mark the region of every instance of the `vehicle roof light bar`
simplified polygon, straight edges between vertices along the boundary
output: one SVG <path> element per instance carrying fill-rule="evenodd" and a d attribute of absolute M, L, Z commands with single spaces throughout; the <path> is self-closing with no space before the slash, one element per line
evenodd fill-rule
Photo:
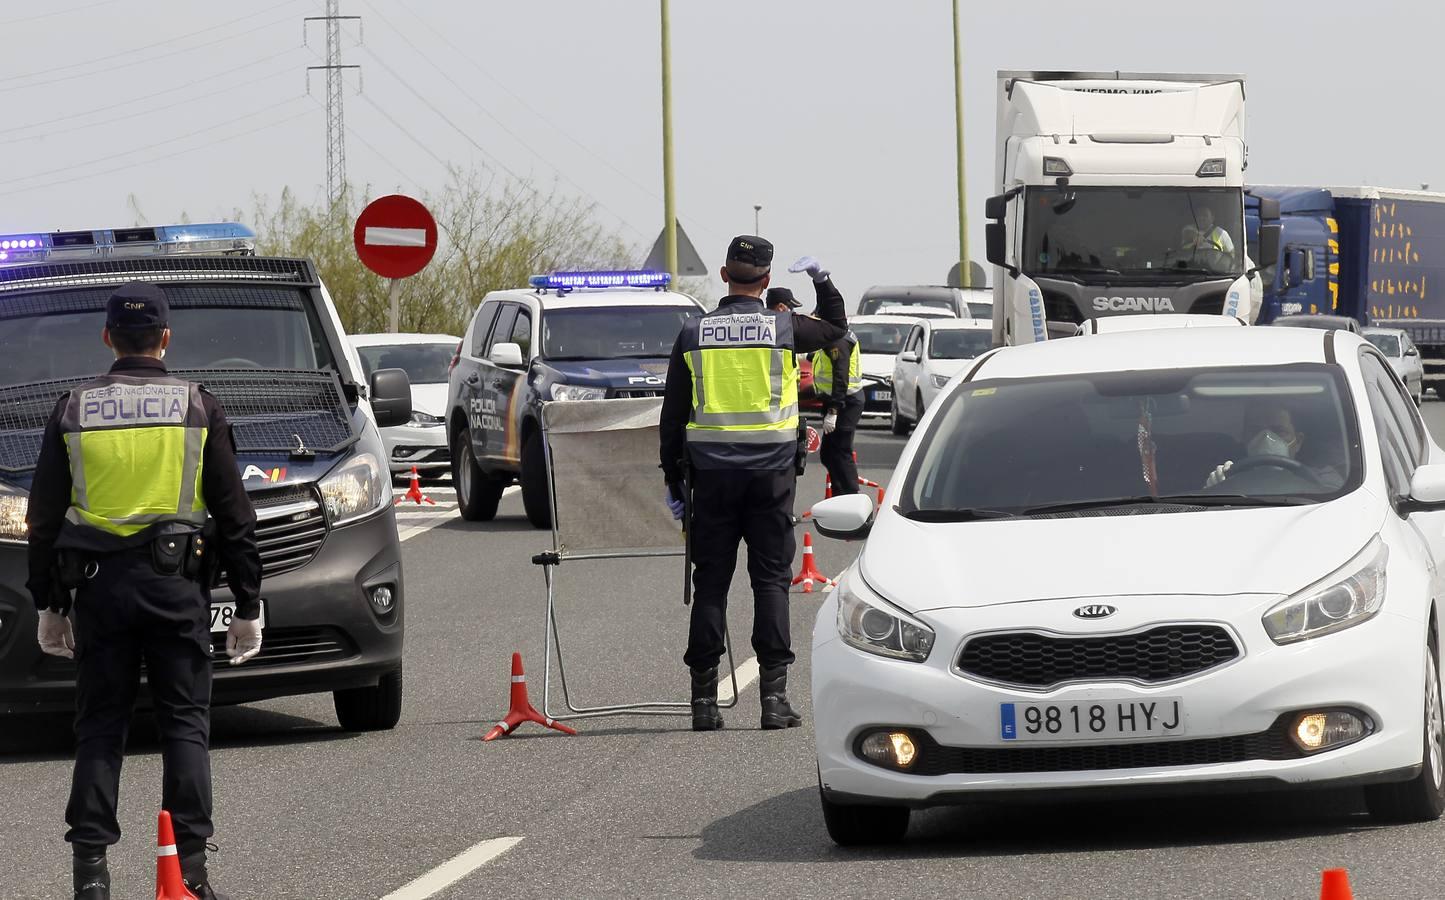
<path fill-rule="evenodd" d="M 0 265 L 13 265 L 37 262 L 80 259 L 142 257 L 185 254 L 255 255 L 256 235 L 249 227 L 234 223 L 199 223 L 65 232 L 6 234 L 0 235 Z"/>
<path fill-rule="evenodd" d="M 662 289 L 670 283 L 671 277 L 669 273 L 650 270 L 611 270 L 607 271 L 583 271 L 557 272 L 547 275 L 535 275 L 529 278 L 529 285 L 535 288 L 545 290 L 553 289 L 566 290 L 581 288 L 608 288 L 617 287 Z"/>

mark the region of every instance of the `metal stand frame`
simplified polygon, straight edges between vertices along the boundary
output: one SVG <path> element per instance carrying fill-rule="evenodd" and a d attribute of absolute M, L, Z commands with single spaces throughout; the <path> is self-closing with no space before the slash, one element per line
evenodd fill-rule
<path fill-rule="evenodd" d="M 532 563 L 542 566 L 547 594 L 544 639 L 544 661 L 542 715 L 553 719 L 562 720 L 627 715 L 691 715 L 691 701 L 639 701 L 630 703 L 596 706 L 576 706 L 572 701 L 567 683 L 556 609 L 556 595 L 553 569 L 564 561 L 607 560 L 682 557 L 684 561 L 684 581 L 686 586 L 691 576 L 690 554 L 688 550 L 669 550 L 567 554 L 563 552 L 557 528 L 558 519 L 552 455 L 544 417 L 540 435 L 542 441 L 552 522 L 553 551 L 533 556 Z M 732 697 L 726 702 L 717 704 L 722 709 L 730 709 L 737 705 L 739 692 L 729 630 L 724 622 L 725 647 Z M 565 712 L 553 712 L 551 705 L 551 662 L 555 651 L 558 675 Z"/>

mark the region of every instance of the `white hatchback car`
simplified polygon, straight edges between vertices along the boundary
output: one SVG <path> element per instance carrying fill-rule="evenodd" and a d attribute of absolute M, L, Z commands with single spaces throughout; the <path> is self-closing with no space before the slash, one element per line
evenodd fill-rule
<path fill-rule="evenodd" d="M 812 509 L 819 533 L 867 542 L 819 612 L 812 640 L 812 686 L 820 792 L 829 833 L 841 844 L 896 840 L 906 832 L 910 809 L 1022 792 L 1081 789 L 1162 791 L 1363 785 L 1370 812 L 1383 821 L 1435 819 L 1444 809 L 1439 655 L 1445 545 L 1445 454 L 1428 434 L 1415 405 L 1378 351 L 1355 334 L 1301 330 L 1201 328 L 1132 333 L 1001 349 L 949 384 L 905 447 L 880 511 L 862 494 L 825 500 Z"/>
<path fill-rule="evenodd" d="M 922 319 L 913 327 L 895 361 L 890 426 L 894 435 L 905 435 L 953 376 L 992 347 L 992 321 L 950 318 L 942 320 Z"/>
<path fill-rule="evenodd" d="M 381 430 L 390 468 L 393 474 L 406 475 L 414 466 L 422 477 L 443 475 L 450 470 L 450 457 L 445 422 L 448 376 L 461 342 L 459 337 L 444 334 L 377 333 L 353 335 L 349 338 L 359 355 L 366 375 L 379 368 L 400 368 L 407 372 L 410 379 L 413 411 L 409 422 Z"/>
<path fill-rule="evenodd" d="M 1417 404 L 1423 401 L 1423 382 L 1424 368 L 1420 352 L 1406 331 L 1402 329 L 1377 327 L 1365 327 L 1360 333 L 1380 350 L 1414 399 Z"/>

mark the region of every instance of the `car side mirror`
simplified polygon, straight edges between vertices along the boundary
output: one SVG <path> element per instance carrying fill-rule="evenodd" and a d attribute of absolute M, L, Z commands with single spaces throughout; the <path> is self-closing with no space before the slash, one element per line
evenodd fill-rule
<path fill-rule="evenodd" d="M 412 402 L 409 378 L 404 369 L 394 368 L 374 370 L 370 378 L 370 402 L 378 427 L 391 427 L 405 424 L 410 420 L 412 413 Z"/>
<path fill-rule="evenodd" d="M 1415 357 L 1419 356 L 1419 352 L 1417 348 L 1413 346 L 1407 348 L 1404 352 L 1404 357 Z"/>
<path fill-rule="evenodd" d="M 493 345 L 488 359 L 495 365 L 506 368 L 521 368 L 524 364 L 520 345 L 513 342 L 504 342 Z"/>
<path fill-rule="evenodd" d="M 915 363 L 919 361 L 919 356 L 917 352 L 910 350 L 904 350 L 899 356 L 899 361 L 906 363 Z"/>
<path fill-rule="evenodd" d="M 1402 515 L 1407 515 L 1412 512 L 1445 511 L 1445 464 L 1426 464 L 1418 467 L 1412 477 L 1408 496 L 1400 499 L 1397 504 Z M 833 499 L 849 499 L 852 495 Z"/>
<path fill-rule="evenodd" d="M 833 497 L 819 502 L 812 507 L 811 514 L 816 530 L 823 536 L 844 541 L 860 540 L 866 537 L 871 529 L 874 511 L 873 498 L 863 492 Z"/>

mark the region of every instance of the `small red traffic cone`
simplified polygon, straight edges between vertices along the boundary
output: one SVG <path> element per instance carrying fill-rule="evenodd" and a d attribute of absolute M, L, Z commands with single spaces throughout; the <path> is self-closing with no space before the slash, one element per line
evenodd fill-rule
<path fill-rule="evenodd" d="M 814 581 L 826 586 L 834 584 L 816 566 L 810 533 L 805 532 L 803 542 L 803 561 L 799 574 L 790 582 L 794 586 L 803 583 L 803 593 L 812 593 Z"/>
<path fill-rule="evenodd" d="M 398 505 L 407 500 L 411 500 L 418 505 L 424 502 L 435 506 L 435 502 L 421 491 L 417 469 L 414 465 L 411 470 L 411 482 L 408 491 L 403 495 L 395 499 L 394 505 Z"/>
<path fill-rule="evenodd" d="M 1320 900 L 1353 900 L 1353 895 L 1349 883 L 1347 870 L 1343 868 L 1325 869 L 1322 874 L 1322 884 L 1320 896 Z"/>
<path fill-rule="evenodd" d="M 495 725 L 483 738 L 484 742 L 489 742 L 498 737 L 508 735 L 524 722 L 530 721 L 570 735 L 577 735 L 575 730 L 560 722 L 539 713 L 533 708 L 529 701 L 520 652 L 512 655 L 510 703 L 510 708 L 506 717 Z"/>
<path fill-rule="evenodd" d="M 171 817 L 168 811 L 164 810 L 159 812 L 158 827 L 156 895 L 157 900 L 197 900 L 196 896 L 184 884 L 179 862 Z"/>
<path fill-rule="evenodd" d="M 825 488 L 824 499 L 830 499 L 833 495 L 833 490 L 831 480 L 831 473 L 825 473 Z"/>

